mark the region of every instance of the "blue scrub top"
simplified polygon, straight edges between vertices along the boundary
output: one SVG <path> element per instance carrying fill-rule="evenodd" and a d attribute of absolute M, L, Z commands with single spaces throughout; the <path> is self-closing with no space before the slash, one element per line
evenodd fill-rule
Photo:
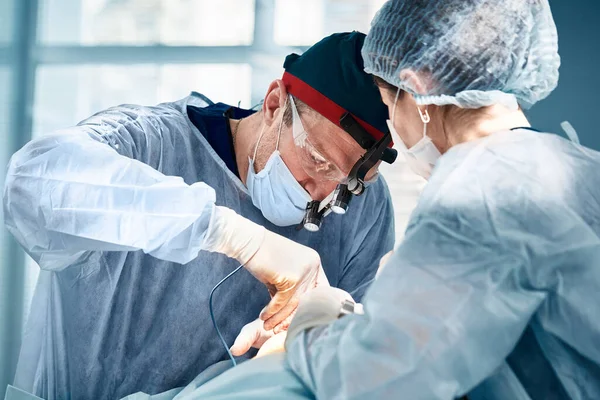
<path fill-rule="evenodd" d="M 216 103 L 203 108 L 191 105 L 187 106 L 187 113 L 190 120 L 202 134 L 210 145 L 225 163 L 229 170 L 239 178 L 239 173 L 235 157 L 235 152 L 232 139 L 232 135 L 228 121 L 230 119 L 240 119 L 245 118 L 255 113 L 255 110 L 247 110 L 235 107 L 222 103 Z"/>

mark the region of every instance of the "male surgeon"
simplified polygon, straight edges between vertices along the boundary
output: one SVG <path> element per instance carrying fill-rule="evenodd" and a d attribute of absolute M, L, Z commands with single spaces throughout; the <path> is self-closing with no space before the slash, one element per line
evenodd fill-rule
<path fill-rule="evenodd" d="M 41 269 L 21 350 L 14 386 L 49 400 L 61 398 L 92 399 L 118 398 L 140 391 L 152 394 L 185 385 L 208 366 L 227 357 L 210 320 L 208 298 L 213 286 L 241 264 L 245 267 L 223 284 L 215 294 L 214 314 L 225 339 L 242 356 L 251 346 L 259 347 L 274 328 L 284 329 L 302 294 L 321 283 L 339 287 L 359 301 L 368 282 L 374 277 L 381 257 L 393 248 L 393 212 L 389 194 L 383 179 L 377 179 L 376 164 L 364 176 L 366 191 L 352 200 L 345 215 L 329 214 L 317 233 L 300 228 L 308 202 L 323 200 L 348 177 L 366 151 L 365 143 L 341 127 L 341 118 L 350 115 L 374 142 L 389 134 L 386 127 L 387 111 L 370 76 L 364 73 L 360 52 L 365 35 L 355 32 L 328 36 L 300 56 L 293 54 L 286 58 L 283 77 L 269 84 L 261 111 L 243 110 L 194 94 L 179 101 L 151 106 L 122 105 L 99 113 L 73 127 L 32 140 L 11 158 L 3 196 L 6 226 Z M 241 329 L 261 315 L 263 323 Z"/>

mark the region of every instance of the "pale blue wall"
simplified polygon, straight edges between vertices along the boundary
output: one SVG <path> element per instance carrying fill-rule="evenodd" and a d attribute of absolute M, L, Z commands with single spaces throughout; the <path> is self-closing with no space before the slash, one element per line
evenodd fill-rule
<path fill-rule="evenodd" d="M 577 131 L 582 144 L 600 151 L 600 134 L 598 100 L 600 93 L 600 3 L 596 0 L 550 0 L 551 5 L 559 35 L 559 51 L 562 61 L 558 88 L 548 98 L 532 108 L 528 114 L 533 125 L 538 129 L 551 132 L 561 132 L 560 121 L 569 120 Z"/>

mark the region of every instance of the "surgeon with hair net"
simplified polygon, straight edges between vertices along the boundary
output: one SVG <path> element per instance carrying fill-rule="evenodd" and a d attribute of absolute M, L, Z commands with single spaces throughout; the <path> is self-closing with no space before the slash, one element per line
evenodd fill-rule
<path fill-rule="evenodd" d="M 600 399 L 600 153 L 580 145 L 570 124 L 563 124 L 569 139 L 535 130 L 522 111 L 548 96 L 557 85 L 559 64 L 556 29 L 547 0 L 390 0 L 376 14 L 362 51 L 366 71 L 375 75 L 390 116 L 388 124 L 413 171 L 429 180 L 407 227 L 405 238 L 367 291 L 360 311 L 346 292 L 333 288 L 321 288 L 305 295 L 287 333 L 286 353 L 269 355 L 226 372 L 195 392 L 202 399 L 251 398 L 263 372 L 278 382 L 271 384 L 264 378 L 264 394 L 285 386 L 291 398 L 343 399 L 438 399 L 501 400 Z M 253 390 L 243 391 L 247 382 Z"/>
<path fill-rule="evenodd" d="M 73 127 L 32 140 L 11 158 L 3 195 L 6 226 L 41 269 L 23 339 L 14 386 L 46 399 L 115 399 L 140 391 L 151 395 L 187 384 L 208 367 L 232 354 L 246 358 L 278 331 L 285 330 L 302 294 L 318 285 L 332 285 L 362 296 L 368 282 L 375 276 L 379 258 L 392 249 L 394 241 L 393 207 L 385 181 L 376 177 L 380 160 L 372 157 L 361 178 L 365 193 L 351 201 L 345 215 L 327 215 L 318 233 L 299 229 L 309 202 L 322 201 L 341 184 L 375 144 L 388 146 L 387 110 L 372 79 L 364 70 L 360 51 L 366 35 L 358 32 L 331 34 L 300 55 L 291 53 L 285 60 L 283 76 L 269 84 L 260 112 L 214 102 L 197 92 L 179 101 L 152 106 L 123 105 L 100 112 Z M 239 268 L 244 267 L 214 292 L 213 287 Z M 341 125 L 342 117 L 355 125 Z M 214 293 L 214 311 L 208 307 Z"/>

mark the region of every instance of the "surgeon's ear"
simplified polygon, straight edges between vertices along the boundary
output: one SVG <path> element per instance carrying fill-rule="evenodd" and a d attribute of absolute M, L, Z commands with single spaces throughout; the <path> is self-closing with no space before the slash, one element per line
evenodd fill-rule
<path fill-rule="evenodd" d="M 280 117 L 279 113 L 284 111 L 284 107 L 286 103 L 287 95 L 287 90 L 283 81 L 279 79 L 272 81 L 269 87 L 262 107 L 264 121 L 269 126 Z"/>
<path fill-rule="evenodd" d="M 399 76 L 401 81 L 416 94 L 426 94 L 428 85 L 424 78 L 412 70 L 405 69 L 400 72 Z"/>

